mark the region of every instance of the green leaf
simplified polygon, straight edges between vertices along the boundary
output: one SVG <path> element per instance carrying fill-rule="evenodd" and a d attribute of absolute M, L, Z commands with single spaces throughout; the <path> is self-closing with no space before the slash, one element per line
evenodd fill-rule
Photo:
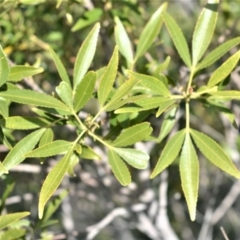
<path fill-rule="evenodd" d="M 63 190 L 60 195 L 59 195 L 56 197 L 50 202 L 49 202 L 44 210 L 43 217 L 40 221 L 40 226 L 41 226 L 48 221 L 53 214 L 58 209 L 62 202 L 64 198 L 68 195 L 68 191 L 67 190 Z"/>
<path fill-rule="evenodd" d="M 198 19 L 198 21 L 195 27 L 192 40 L 192 56 L 193 66 L 196 66 L 198 62 L 201 58 L 205 52 L 212 38 L 216 24 L 218 15 L 217 11 L 219 0 L 209 0 L 206 6 L 205 7 L 202 11 Z"/>
<path fill-rule="evenodd" d="M 103 106 L 107 99 L 111 91 L 117 74 L 118 62 L 118 47 L 116 46 L 113 53 L 112 58 L 111 58 L 107 67 L 101 79 L 98 90 L 98 99 L 101 107 L 102 106 Z"/>
<path fill-rule="evenodd" d="M 208 82 L 207 86 L 210 88 L 216 85 L 225 79 L 232 71 L 238 62 L 240 57 L 240 50 L 233 55 L 218 68 L 213 72 Z"/>
<path fill-rule="evenodd" d="M 9 116 L 9 105 L 8 101 L 5 100 L 7 99 L 1 98 L 0 99 L 0 114 L 5 118 Z"/>
<path fill-rule="evenodd" d="M 115 176 L 120 183 L 124 186 L 125 186 L 131 183 L 131 176 L 129 171 L 126 165 L 121 159 L 113 150 L 109 150 L 108 153 L 108 160 L 112 170 Z"/>
<path fill-rule="evenodd" d="M 151 90 L 153 94 L 155 94 L 165 96 L 170 96 L 170 92 L 169 91 L 163 82 L 162 82 L 158 79 L 147 75 L 139 74 L 134 72 L 128 71 L 130 78 L 134 78 L 140 80 L 140 81 L 139 85 L 145 87 L 143 88 L 147 88 Z"/>
<path fill-rule="evenodd" d="M 170 64 L 171 58 L 170 56 L 167 56 L 164 62 L 158 65 L 158 66 L 155 71 L 154 71 L 156 75 L 160 75 L 158 74 L 161 73 L 168 68 L 169 64 Z"/>
<path fill-rule="evenodd" d="M 76 176 L 76 174 L 74 172 L 74 168 L 78 163 L 79 165 L 79 156 L 75 153 L 73 153 L 70 158 L 67 171 L 68 175 L 72 177 Z"/>
<path fill-rule="evenodd" d="M 108 111 L 108 109 L 112 108 L 112 106 L 118 102 L 132 90 L 132 88 L 141 80 L 135 79 L 129 79 L 119 87 L 119 88 L 110 100 L 105 107 L 105 110 Z"/>
<path fill-rule="evenodd" d="M 30 90 L 18 89 L 20 90 L 9 90 L 2 92 L 0 92 L 0 97 L 3 97 L 17 103 L 32 105 L 44 107 L 49 108 L 55 108 L 61 110 L 67 111 L 68 112 L 70 111 L 68 107 L 60 101 L 51 96 L 41 93 Z"/>
<path fill-rule="evenodd" d="M 1 161 L 0 164 L 0 172 L 3 173 L 7 174 L 8 172 L 8 171 L 4 166 Z"/>
<path fill-rule="evenodd" d="M 156 114 L 156 117 L 158 117 L 165 111 L 170 107 L 177 101 L 171 99 L 169 100 L 165 100 L 165 101 L 161 103 L 160 108 L 159 106 L 158 110 Z"/>
<path fill-rule="evenodd" d="M 158 9 L 152 16 L 148 22 L 145 26 L 139 38 L 139 41 L 137 45 L 136 55 L 134 60 L 135 62 L 151 47 L 153 42 L 156 38 L 159 33 L 162 26 L 163 19 L 162 21 L 161 14 L 166 10 L 167 6 L 167 4 L 166 2 L 162 4 Z"/>
<path fill-rule="evenodd" d="M 24 229 L 19 229 L 21 228 L 16 229 L 12 228 L 13 229 L 9 229 L 1 232 L 0 238 L 6 240 L 11 240 L 24 239 L 24 236 L 28 235 L 26 234 L 27 230 L 26 228 Z"/>
<path fill-rule="evenodd" d="M 191 66 L 191 59 L 188 46 L 185 38 L 181 30 L 175 21 L 168 13 L 164 12 L 162 15 L 167 28 L 170 35 L 179 54 L 186 65 L 190 68 Z"/>
<path fill-rule="evenodd" d="M 158 160 L 157 164 L 154 169 L 154 170 L 151 175 L 150 178 L 154 178 L 155 177 L 166 168 L 175 160 L 179 153 L 181 149 L 185 134 L 186 130 L 187 129 L 183 129 L 175 134 L 167 143 L 164 148 L 159 159 Z"/>
<path fill-rule="evenodd" d="M 81 155 L 80 153 L 81 158 L 92 160 L 100 160 L 101 158 L 91 147 L 87 146 L 82 146 L 82 150 Z"/>
<path fill-rule="evenodd" d="M 71 109 L 73 109 L 73 95 L 71 87 L 65 82 L 61 82 L 59 86 L 57 88 L 56 86 L 56 91 L 58 95 L 65 104 Z"/>
<path fill-rule="evenodd" d="M 1 72 L 0 77 L 0 86 L 1 86 L 5 83 L 6 83 L 7 80 L 9 75 L 9 65 L 5 54 L 1 46 L 0 47 L 0 74 Z"/>
<path fill-rule="evenodd" d="M 0 216 L 0 229 L 2 229 L 15 222 L 22 218 L 26 217 L 27 216 L 31 214 L 28 212 L 19 212 L 17 213 L 13 213 Z"/>
<path fill-rule="evenodd" d="M 221 100 L 231 100 L 233 99 L 240 100 L 240 91 L 234 91 L 228 90 L 230 91 L 220 91 L 214 92 L 210 92 L 208 93 L 212 95 L 208 98 L 210 99 Z"/>
<path fill-rule="evenodd" d="M 206 135 L 202 133 L 192 129 L 190 131 L 191 135 L 193 138 L 195 143 L 204 156 L 215 165 L 222 170 L 231 175 L 237 178 L 240 178 L 240 173 L 229 157 L 217 143 L 212 139 Z"/>
<path fill-rule="evenodd" d="M 91 98 L 93 94 L 94 89 L 96 80 L 97 80 L 96 73 L 92 71 L 89 71 L 84 77 L 78 86 L 76 90 L 76 92 L 74 96 L 74 110 L 77 112 L 85 106 L 86 104 Z"/>
<path fill-rule="evenodd" d="M 119 19 L 119 18 L 115 16 L 114 20 L 116 25 L 115 28 L 114 32 L 115 34 L 115 40 L 118 46 L 119 46 L 119 50 L 123 56 L 124 56 L 127 61 L 128 65 L 128 67 L 131 67 L 131 65 L 133 62 L 133 52 L 130 40 L 126 31 L 123 25 Z"/>
<path fill-rule="evenodd" d="M 100 28 L 100 24 L 98 23 L 97 23 L 88 35 L 84 42 L 83 43 L 77 55 L 76 60 L 74 67 L 74 89 L 76 89 L 85 74 L 90 66 L 92 62 L 95 52 L 96 49 L 98 36 Z"/>
<path fill-rule="evenodd" d="M 38 209 L 38 214 L 40 219 L 42 219 L 45 205 L 60 184 L 68 168 L 69 160 L 72 154 L 72 147 L 68 152 L 53 168 L 47 176 L 42 186 L 40 193 Z"/>
<path fill-rule="evenodd" d="M 187 203 L 190 215 L 191 220 L 194 221 L 195 219 L 198 193 L 199 181 L 199 164 L 197 155 L 190 137 L 189 131 L 188 133 L 187 131 L 180 158 L 180 164 L 179 164 L 182 187 Z"/>
<path fill-rule="evenodd" d="M 66 153 L 69 149 L 69 148 L 73 146 L 73 143 L 71 142 L 66 141 L 62 140 L 57 140 L 52 142 L 51 142 L 41 146 L 25 154 L 25 157 L 29 158 L 30 157 L 32 158 L 47 157 L 63 154 L 67 154 Z"/>
<path fill-rule="evenodd" d="M 15 116 L 13 117 L 9 117 L 0 120 L 0 125 L 3 127 L 10 129 L 14 129 L 25 130 L 34 129 L 42 127 L 47 127 L 45 126 L 52 124 L 44 118 L 40 117 L 25 117 Z"/>
<path fill-rule="evenodd" d="M 13 66 L 10 68 L 10 72 L 8 77 L 8 81 L 11 81 L 16 82 L 20 81 L 24 78 L 32 76 L 40 73 L 43 72 L 44 69 L 43 68 L 39 68 L 30 66 L 23 66 L 17 65 L 19 66 Z"/>
<path fill-rule="evenodd" d="M 114 147 L 113 150 L 114 151 L 124 160 L 129 164 L 134 167 L 138 169 L 144 169 L 146 168 L 148 164 L 149 158 L 148 154 L 139 150 L 128 148 L 118 148 Z"/>
<path fill-rule="evenodd" d="M 135 143 L 143 140 L 149 136 L 151 134 L 152 130 L 152 129 L 149 123 L 145 122 L 143 123 L 137 124 L 133 126 L 123 130 L 120 134 L 113 142 L 111 145 L 115 147 L 122 147 L 131 145 Z"/>
<path fill-rule="evenodd" d="M 71 29 L 72 32 L 74 32 L 90 25 L 98 21 L 101 17 L 103 13 L 103 9 L 98 8 L 94 8 L 94 9 L 86 11 L 85 12 L 82 18 L 78 19 L 78 20 L 73 26 Z"/>
<path fill-rule="evenodd" d="M 62 80 L 63 81 L 71 87 L 71 84 L 66 70 L 60 59 L 56 53 L 55 53 L 53 49 L 49 47 L 49 50 L 53 58 L 55 64 L 57 68 L 59 74 Z"/>
<path fill-rule="evenodd" d="M 239 44 L 240 42 L 240 37 L 238 37 L 233 39 L 232 39 L 222 44 L 216 48 L 211 52 L 197 65 L 196 70 L 197 71 L 201 69 L 205 68 L 209 66 L 218 60 L 222 56 L 235 46 Z"/>
<path fill-rule="evenodd" d="M 120 114 L 118 113 L 134 112 L 145 111 L 151 109 L 153 109 L 159 107 L 162 103 L 164 104 L 167 99 L 163 97 L 147 97 L 149 98 L 144 98 L 138 99 L 127 105 L 125 106 L 127 107 L 120 108 L 114 111 L 114 113 Z"/>
<path fill-rule="evenodd" d="M 7 170 L 9 170 L 13 167 L 19 164 L 23 161 L 25 160 L 25 154 L 33 149 L 36 145 L 43 134 L 45 130 L 46 129 L 41 129 L 31 133 L 25 137 L 20 140 L 11 150 L 7 155 L 2 163 Z M 1 175 L 4 173 L 0 172 L 0 176 Z"/>
<path fill-rule="evenodd" d="M 53 132 L 51 128 L 48 128 L 44 133 L 41 138 L 39 142 L 39 147 L 49 143 L 53 141 L 54 136 Z"/>

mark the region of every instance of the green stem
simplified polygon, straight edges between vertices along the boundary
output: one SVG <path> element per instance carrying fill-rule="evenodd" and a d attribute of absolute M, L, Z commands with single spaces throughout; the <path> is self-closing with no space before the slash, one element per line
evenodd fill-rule
<path fill-rule="evenodd" d="M 88 129 L 86 127 L 79 118 L 75 112 L 73 114 L 75 118 L 78 122 L 83 131 L 86 131 Z"/>
<path fill-rule="evenodd" d="M 192 84 L 194 74 L 195 70 L 196 69 L 191 69 L 191 73 L 189 77 L 188 83 L 186 91 L 187 95 L 189 92 L 189 90 Z"/>
<path fill-rule="evenodd" d="M 103 140 L 93 133 L 89 131 L 88 134 L 101 143 L 105 146 L 110 149 L 112 149 L 112 146 L 107 143 Z"/>
<path fill-rule="evenodd" d="M 189 132 L 190 128 L 190 114 L 189 101 L 190 100 L 186 99 L 186 105 L 185 103 L 186 110 L 185 108 L 186 114 L 186 131 Z"/>

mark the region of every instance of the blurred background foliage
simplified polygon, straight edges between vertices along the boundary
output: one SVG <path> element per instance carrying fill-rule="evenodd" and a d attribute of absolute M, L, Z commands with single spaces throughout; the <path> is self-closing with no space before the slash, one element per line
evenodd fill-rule
<path fill-rule="evenodd" d="M 114 17 L 118 16 L 125 26 L 134 47 L 145 24 L 163 1 L 157 0 L 46 0 L 5 0 L 0 2 L 0 36 L 1 44 L 8 58 L 15 64 L 28 64 L 43 67 L 45 71 L 33 78 L 36 84 L 50 94 L 59 83 L 59 77 L 50 54 L 47 49 L 49 43 L 61 58 L 71 77 L 73 73 L 73 66 L 78 49 L 95 22 L 101 22 L 101 31 L 95 58 L 92 64 L 91 68 L 95 70 L 107 65 L 115 45 L 114 34 Z M 69 228 L 64 219 L 68 215 L 64 207 L 55 214 L 61 222 L 48 230 L 58 234 L 65 232 L 68 237 L 57 239 L 85 239 L 87 227 L 99 221 L 115 208 L 128 206 L 143 201 L 149 206 L 148 213 L 154 207 L 152 203 L 158 198 L 158 186 L 160 182 L 159 178 L 151 180 L 144 176 L 144 171 L 136 171 L 132 169 L 134 182 L 130 187 L 122 188 L 111 176 L 110 180 L 101 173 L 102 165 L 98 163 L 82 161 L 80 166 L 76 169 L 76 177 L 66 180 L 63 186 L 69 190 L 70 196 L 63 206 L 72 208 L 72 221 L 68 219 L 74 226 Z M 207 211 L 213 211 L 221 202 L 228 193 L 234 180 L 230 178 L 203 160 L 201 164 L 201 177 L 197 219 L 194 223 L 190 222 L 182 192 L 177 168 L 172 165 L 169 169 L 168 212 L 171 225 L 180 239 L 193 240 L 203 236 L 204 226 Z M 171 61 L 165 73 L 176 83 L 176 87 L 181 87 L 187 73 L 164 26 L 151 49 L 137 62 L 136 71 L 141 73 L 154 74 L 155 69 L 170 55 Z M 203 131 L 207 131 L 217 140 L 224 144 L 228 142 L 227 150 L 239 166 L 239 159 L 240 139 L 236 130 L 232 129 L 217 112 L 205 111 L 200 104 L 192 104 L 192 126 Z M 7 205 L 8 212 L 30 210 L 32 214 L 32 222 L 36 221 L 37 215 L 37 195 L 45 174 L 14 172 L 10 177 L 17 181 L 12 196 L 21 196 L 19 202 Z M 213 40 L 208 51 L 212 50 L 222 42 L 239 36 L 240 28 L 240 5 L 238 1 L 224 0 L 220 2 L 219 17 Z M 197 18 L 206 1 L 177 0 L 179 1 L 168 0 L 168 11 L 177 21 L 184 33 L 190 46 L 193 29 Z M 98 235 L 93 239 L 122 239 L 126 240 L 143 239 L 153 239 L 137 227 L 139 216 L 135 213 L 128 219 L 117 218 Z M 213 227 L 209 239 L 223 239 L 220 229 L 223 225 L 230 239 L 239 239 L 240 233 L 240 220 L 238 212 L 240 211 L 240 201 L 236 201 L 229 209 L 224 217 L 219 220 Z M 230 53 L 226 55 L 210 68 L 208 72 L 202 71 L 197 78 L 197 85 L 202 84 L 208 78 L 209 74 L 233 53 L 236 47 Z M 151 154 L 151 166 L 155 166 L 156 157 L 166 140 L 153 147 Z M 149 119 L 154 127 L 154 132 L 158 134 L 163 118 L 157 119 L 150 116 Z M 232 88 L 239 88 L 240 77 L 236 68 L 236 75 L 231 84 Z M 239 103 L 233 103 L 232 107 L 236 114 L 236 119 L 240 119 Z M 24 110 L 20 106 L 12 104 L 12 116 Z M 126 67 L 125 60 L 121 57 L 119 71 L 123 74 Z M 6 185 L 3 178 L 0 182 L 0 194 Z M 148 191 L 155 196 L 147 200 L 141 200 L 147 196 Z M 47 168 L 52 161 L 44 163 L 43 167 Z M 202 124 L 203 118 L 210 126 Z M 177 125 L 181 126 L 181 117 Z M 26 162 L 33 163 L 30 159 Z M 3 152 L 1 158 L 6 154 Z M 70 133 L 60 133 L 66 135 Z"/>

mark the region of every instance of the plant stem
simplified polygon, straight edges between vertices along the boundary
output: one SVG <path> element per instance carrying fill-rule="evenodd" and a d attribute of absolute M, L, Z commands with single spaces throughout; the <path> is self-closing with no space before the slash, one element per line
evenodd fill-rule
<path fill-rule="evenodd" d="M 189 103 L 189 99 L 186 99 L 185 109 L 186 113 L 186 131 L 189 132 L 190 128 L 190 114 Z"/>
<path fill-rule="evenodd" d="M 103 140 L 93 133 L 89 131 L 88 134 L 98 141 L 100 142 L 105 146 L 110 149 L 112 149 L 112 146 L 107 143 Z"/>

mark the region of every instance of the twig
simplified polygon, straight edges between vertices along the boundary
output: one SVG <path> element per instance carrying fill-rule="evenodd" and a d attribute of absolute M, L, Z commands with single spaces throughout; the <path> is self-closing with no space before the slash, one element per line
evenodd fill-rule
<path fill-rule="evenodd" d="M 220 229 L 225 239 L 225 240 L 229 240 L 229 239 L 223 227 L 221 225 Z"/>

